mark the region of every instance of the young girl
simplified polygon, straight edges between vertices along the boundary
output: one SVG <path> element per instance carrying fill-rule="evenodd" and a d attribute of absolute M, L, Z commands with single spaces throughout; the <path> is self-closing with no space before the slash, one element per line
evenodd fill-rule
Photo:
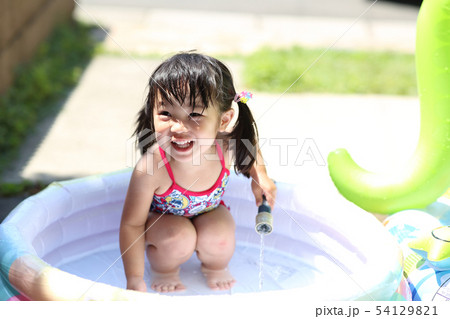
<path fill-rule="evenodd" d="M 234 159 L 236 171 L 252 178 L 252 189 L 258 206 L 262 202 L 263 193 L 272 207 L 275 201 L 276 187 L 267 175 L 257 143 L 257 128 L 246 102 L 247 97 L 236 93 L 230 72 L 224 64 L 214 58 L 195 53 L 180 53 L 163 62 L 154 72 L 149 82 L 149 91 L 146 103 L 139 113 L 135 132 L 143 154 L 133 171 L 124 206 L 120 229 L 120 245 L 128 289 L 146 291 L 146 285 L 143 279 L 144 273 L 145 250 L 151 266 L 151 288 L 159 293 L 185 290 L 179 276 L 179 268 L 195 251 L 201 263 L 201 268 L 208 286 L 216 291 L 230 289 L 235 282 L 227 268 L 235 247 L 235 224 L 229 210 L 222 199 L 229 176 L 230 159 Z M 232 105 L 233 100 L 239 106 L 237 119 L 230 130 L 229 126 L 235 114 Z M 249 212 L 249 218 L 253 217 L 254 212 Z"/>

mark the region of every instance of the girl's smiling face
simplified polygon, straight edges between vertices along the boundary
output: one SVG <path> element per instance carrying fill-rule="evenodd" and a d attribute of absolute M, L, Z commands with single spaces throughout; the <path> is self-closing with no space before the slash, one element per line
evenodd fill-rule
<path fill-rule="evenodd" d="M 161 148 L 175 160 L 184 162 L 198 158 L 209 150 L 214 143 L 218 132 L 224 130 L 231 120 L 234 114 L 233 109 L 220 115 L 217 106 L 213 105 L 206 108 L 200 100 L 195 100 L 195 106 L 192 107 L 189 97 L 181 104 L 174 99 L 169 102 L 158 93 L 157 102 L 153 110 L 154 124 L 157 142 Z"/>

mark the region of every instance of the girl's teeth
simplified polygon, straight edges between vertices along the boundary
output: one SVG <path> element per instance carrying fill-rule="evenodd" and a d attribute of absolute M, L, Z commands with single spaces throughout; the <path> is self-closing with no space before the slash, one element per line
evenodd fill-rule
<path fill-rule="evenodd" d="M 181 147 L 185 147 L 189 146 L 189 145 L 191 141 L 182 141 L 184 142 L 173 141 L 173 143 L 177 144 L 177 146 Z"/>

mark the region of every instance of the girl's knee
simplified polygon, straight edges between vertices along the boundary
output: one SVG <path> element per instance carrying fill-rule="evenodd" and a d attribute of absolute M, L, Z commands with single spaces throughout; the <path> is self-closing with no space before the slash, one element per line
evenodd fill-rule
<path fill-rule="evenodd" d="M 151 245 L 165 254 L 175 257 L 180 256 L 184 256 L 188 254 L 192 254 L 196 247 L 197 235 L 195 229 L 191 223 L 187 221 L 176 221 L 172 223 L 165 221 L 164 225 L 159 225 L 160 227 L 153 229 L 149 228 L 146 235 L 146 243 Z"/>
<path fill-rule="evenodd" d="M 210 232 L 206 231 L 198 235 L 197 241 L 196 250 L 207 253 L 212 254 L 220 254 L 234 250 L 235 244 L 235 239 L 234 232 L 229 230 L 219 232 Z"/>
<path fill-rule="evenodd" d="M 233 219 L 226 208 L 221 207 L 205 216 L 199 216 L 199 220 L 194 222 L 197 232 L 197 251 L 206 252 L 213 254 L 218 254 L 233 251 L 235 246 L 235 224 Z"/>
<path fill-rule="evenodd" d="M 182 256 L 188 254 L 192 254 L 195 249 L 196 243 L 196 235 L 195 230 L 187 229 L 168 229 L 165 236 L 161 240 L 159 244 L 158 249 L 162 249 L 168 252 L 169 254 Z"/>

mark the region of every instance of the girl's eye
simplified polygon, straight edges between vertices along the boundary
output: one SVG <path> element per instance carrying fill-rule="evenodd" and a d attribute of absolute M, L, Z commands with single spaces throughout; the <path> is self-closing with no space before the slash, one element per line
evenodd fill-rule
<path fill-rule="evenodd" d="M 190 113 L 189 116 L 190 118 L 199 119 L 200 117 L 204 117 L 203 116 L 202 114 L 193 112 L 194 113 Z"/>
<path fill-rule="evenodd" d="M 165 111 L 161 111 L 160 110 L 159 115 L 162 120 L 166 120 L 170 119 L 171 115 L 169 112 Z"/>

